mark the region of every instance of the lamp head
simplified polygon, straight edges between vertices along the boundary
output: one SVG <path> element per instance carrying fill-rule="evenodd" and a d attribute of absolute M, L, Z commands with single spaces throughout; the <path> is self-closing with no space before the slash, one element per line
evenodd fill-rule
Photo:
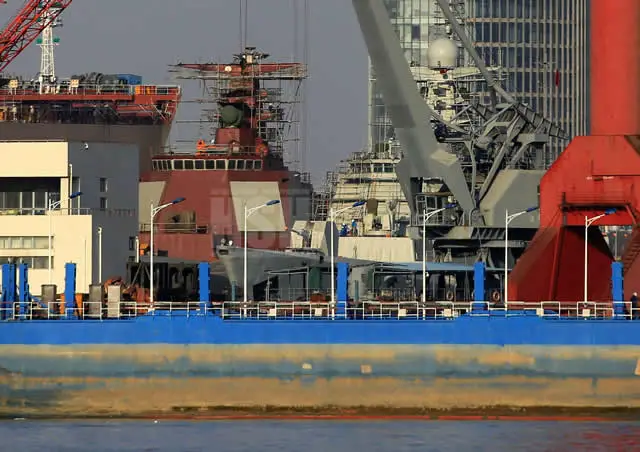
<path fill-rule="evenodd" d="M 265 206 L 270 206 L 280 204 L 280 200 L 271 200 L 267 202 L 266 201 Z"/>
<path fill-rule="evenodd" d="M 359 207 L 367 203 L 365 202 L 367 201 L 362 200 L 362 201 L 355 202 L 352 206 L 352 207 L 356 208 L 354 207 Z"/>
<path fill-rule="evenodd" d="M 450 203 L 448 204 L 444 205 L 445 209 L 449 209 L 457 207 L 457 203 Z"/>
<path fill-rule="evenodd" d="M 525 210 L 527 213 L 532 212 L 533 212 L 539 209 L 539 206 L 533 206 L 535 207 L 530 207 Z"/>
<path fill-rule="evenodd" d="M 612 208 L 605 210 L 604 214 L 606 215 L 610 215 L 616 213 L 617 210 L 615 208 Z"/>
<path fill-rule="evenodd" d="M 177 204 L 182 202 L 186 200 L 186 198 L 182 197 L 178 197 L 180 198 L 177 198 L 172 201 L 171 200 L 171 204 Z"/>
<path fill-rule="evenodd" d="M 72 193 L 69 197 L 69 199 L 73 199 L 78 197 L 82 195 L 84 193 L 80 191 L 79 191 L 77 192 Z"/>

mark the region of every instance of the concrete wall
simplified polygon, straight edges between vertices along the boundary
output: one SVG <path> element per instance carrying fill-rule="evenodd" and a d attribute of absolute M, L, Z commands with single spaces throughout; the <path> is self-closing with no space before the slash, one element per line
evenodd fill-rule
<path fill-rule="evenodd" d="M 83 270 L 92 282 L 99 282 L 99 274 L 98 227 L 102 226 L 102 280 L 115 276 L 125 276 L 127 258 L 135 254 L 130 245 L 138 231 L 139 158 L 136 146 L 132 145 L 101 143 L 69 143 L 68 153 L 74 179 L 79 178 L 77 189 L 83 193 L 77 201 L 82 213 L 88 207 L 92 218 L 91 242 L 93 243 L 91 266 L 85 270 L 78 268 L 79 281 Z M 106 178 L 107 182 L 106 192 L 101 192 L 101 178 Z M 106 198 L 107 203 L 106 209 L 101 209 L 101 198 Z"/>
<path fill-rule="evenodd" d="M 102 226 L 102 280 L 115 276 L 124 276 L 128 257 L 135 255 L 135 251 L 130 249 L 131 241 L 136 235 L 137 227 L 137 219 L 134 212 L 131 216 L 121 216 L 95 211 L 90 215 L 67 215 L 65 210 L 52 213 L 51 228 L 53 239 L 52 255 L 53 259 L 52 282 L 58 286 L 58 293 L 62 292 L 64 285 L 64 264 L 70 262 L 77 263 L 77 292 L 88 293 L 88 285 L 99 282 L 99 261 L 100 255 L 98 233 L 98 227 Z M 25 236 L 48 237 L 49 225 L 49 216 L 3 216 L 0 220 L 3 237 Z M 29 278 L 32 294 L 41 295 L 41 285 L 49 283 L 49 271 L 45 269 L 30 269 Z M 48 257 L 48 249 L 0 249 L 0 257 L 31 256 Z"/>
<path fill-rule="evenodd" d="M 52 283 L 58 285 L 58 292 L 62 292 L 64 285 L 64 263 L 71 262 L 78 264 L 76 291 L 86 293 L 90 284 L 99 282 L 99 260 L 102 253 L 102 279 L 125 274 L 126 262 L 135 252 L 131 248 L 138 229 L 137 213 L 138 203 L 139 164 L 138 149 L 135 145 L 97 143 L 30 142 L 0 142 L 0 154 L 4 164 L 0 167 L 0 177 L 52 177 L 60 179 L 60 199 L 66 199 L 71 191 L 82 191 L 82 195 L 72 201 L 73 210 L 67 209 L 67 203 L 63 202 L 61 208 L 53 211 L 50 218 L 46 215 L 4 215 L 0 217 L 1 237 L 29 236 L 48 238 L 50 225 L 53 238 L 53 258 Z M 30 269 L 31 293 L 40 295 L 41 285 L 49 282 L 49 269 Z M 47 249 L 0 249 L 0 257 L 49 256 Z M 102 245 L 100 254 L 98 236 L 98 227 L 102 227 Z M 100 181 L 106 179 L 106 188 Z M 72 177 L 75 184 L 69 185 Z M 106 206 L 100 199 L 106 199 Z"/>
<path fill-rule="evenodd" d="M 3 163 L 0 167 L 0 177 L 66 177 L 68 172 L 68 143 L 60 141 L 53 141 L 49 142 L 44 141 L 40 142 L 0 142 L 0 157 Z"/>
<path fill-rule="evenodd" d="M 368 237 L 340 237 L 338 244 L 338 256 L 358 259 L 362 259 L 389 262 L 411 262 L 415 260 L 413 241 L 410 237 L 392 238 Z"/>
<path fill-rule="evenodd" d="M 100 143 L 90 143 L 86 146 L 82 143 L 69 143 L 68 153 L 69 157 L 69 162 L 72 166 L 72 178 L 80 178 L 79 189 L 84 193 L 78 202 L 81 207 L 96 209 L 100 208 L 100 197 L 106 197 L 108 202 L 107 209 L 130 209 L 137 210 L 138 206 L 139 178 L 138 151 L 135 145 Z M 107 178 L 107 192 L 100 193 L 100 178 Z"/>
<path fill-rule="evenodd" d="M 52 283 L 58 285 L 58 293 L 62 292 L 64 285 L 64 263 L 69 262 L 74 262 L 78 264 L 77 278 L 77 287 L 78 291 L 88 286 L 91 273 L 91 252 L 93 245 L 92 228 L 93 224 L 91 215 L 70 215 L 53 213 L 51 217 L 51 227 L 53 239 L 53 258 Z M 49 216 L 40 216 L 17 215 L 13 216 L 1 216 L 0 221 L 3 236 L 7 237 L 25 236 L 48 237 L 49 225 Z M 41 295 L 41 285 L 49 283 L 49 273 L 47 268 L 29 270 L 29 281 L 32 295 Z M 33 256 L 48 257 L 48 248 L 43 249 L 0 249 L 0 257 Z"/>
<path fill-rule="evenodd" d="M 126 264 L 130 257 L 135 255 L 135 244 L 134 240 L 137 235 L 138 225 L 137 213 L 134 211 L 127 215 L 123 214 L 110 215 L 108 211 L 104 213 L 95 211 L 92 215 L 93 219 L 92 237 L 95 242 L 93 261 L 93 281 L 97 283 L 100 280 L 98 272 L 99 265 L 98 240 L 98 227 L 102 225 L 102 283 L 113 276 L 125 276 Z"/>

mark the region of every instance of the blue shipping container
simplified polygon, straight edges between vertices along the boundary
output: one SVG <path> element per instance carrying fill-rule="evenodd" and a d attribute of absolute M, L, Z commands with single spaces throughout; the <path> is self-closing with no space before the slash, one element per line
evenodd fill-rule
<path fill-rule="evenodd" d="M 126 84 L 129 85 L 141 85 L 142 83 L 142 77 L 138 75 L 128 74 L 117 74 L 118 78 Z"/>

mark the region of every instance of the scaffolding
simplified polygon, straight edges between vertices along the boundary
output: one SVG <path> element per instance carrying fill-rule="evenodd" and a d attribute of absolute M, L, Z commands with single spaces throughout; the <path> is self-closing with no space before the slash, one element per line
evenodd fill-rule
<path fill-rule="evenodd" d="M 258 51 L 253 47 L 247 47 L 243 53 L 235 55 L 232 63 L 181 64 L 172 67 L 172 71 L 176 79 L 200 81 L 203 95 L 194 101 L 201 105 L 200 138 L 212 142 L 216 130 L 220 125 L 220 117 L 221 107 L 233 101 L 234 93 L 240 90 L 250 90 L 249 98 L 253 99 L 253 104 L 249 104 L 251 120 L 255 125 L 256 133 L 268 143 L 271 155 L 280 157 L 294 170 L 301 171 L 302 149 L 303 84 L 308 75 L 307 66 L 301 63 L 275 63 L 263 62 L 270 56 Z"/>
<path fill-rule="evenodd" d="M 388 143 L 375 145 L 371 152 L 363 151 L 353 153 L 348 159 L 341 162 L 336 170 L 328 173 L 320 199 L 316 213 L 318 219 L 323 213 L 326 217 L 329 208 L 340 210 L 360 201 L 367 201 L 363 208 L 345 210 L 335 218 L 337 224 L 350 224 L 355 220 L 361 232 L 369 235 L 384 234 L 394 234 L 396 222 L 409 222 L 410 216 L 409 207 L 397 178 L 395 167 L 401 156 L 400 147 Z"/>
<path fill-rule="evenodd" d="M 336 186 L 338 178 L 338 174 L 334 171 L 327 171 L 322 188 L 314 194 L 312 210 L 313 214 L 312 219 L 314 221 L 327 221 L 329 216 L 329 210 L 331 202 L 335 194 Z"/>
<path fill-rule="evenodd" d="M 399 38 L 412 73 L 421 93 L 426 93 L 442 82 L 438 80 L 438 71 L 431 70 L 428 65 L 427 51 L 430 43 L 438 39 L 452 39 L 459 49 L 457 57 L 457 72 L 465 75 L 455 75 L 455 71 L 450 71 L 450 83 L 455 83 L 456 91 L 462 95 L 466 104 L 476 99 L 481 103 L 485 103 L 484 93 L 487 89 L 486 82 L 479 72 L 465 69 L 474 69 L 471 59 L 446 19 L 436 0 L 399 0 L 389 11 L 390 19 Z M 369 149 L 378 143 L 383 143 L 396 140 L 394 128 L 384 105 L 381 93 L 377 89 L 375 75 L 370 66 L 369 75 Z M 466 27 L 467 10 L 466 5 L 467 0 L 450 0 L 449 5 L 459 23 Z M 489 69 L 499 81 L 504 77 L 498 74 L 499 68 L 490 67 Z M 425 97 L 425 101 L 435 110 L 438 104 Z M 481 118 L 474 121 L 478 123 L 483 122 Z"/>

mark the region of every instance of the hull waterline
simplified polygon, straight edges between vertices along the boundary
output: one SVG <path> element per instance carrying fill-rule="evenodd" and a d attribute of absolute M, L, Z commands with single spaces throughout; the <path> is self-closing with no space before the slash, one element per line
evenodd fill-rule
<path fill-rule="evenodd" d="M 597 412 L 640 409 L 639 375 L 640 335 L 634 334 L 640 324 L 626 321 L 556 321 L 539 319 L 461 318 L 449 321 L 335 321 L 223 320 L 214 316 L 148 316 L 132 320 L 92 321 L 41 321 L 4 323 L 0 344 L 0 416 L 169 416 L 186 411 L 198 416 L 230 410 L 303 410 L 316 413 L 365 411 L 419 413 L 427 411 L 476 412 L 553 409 Z"/>

